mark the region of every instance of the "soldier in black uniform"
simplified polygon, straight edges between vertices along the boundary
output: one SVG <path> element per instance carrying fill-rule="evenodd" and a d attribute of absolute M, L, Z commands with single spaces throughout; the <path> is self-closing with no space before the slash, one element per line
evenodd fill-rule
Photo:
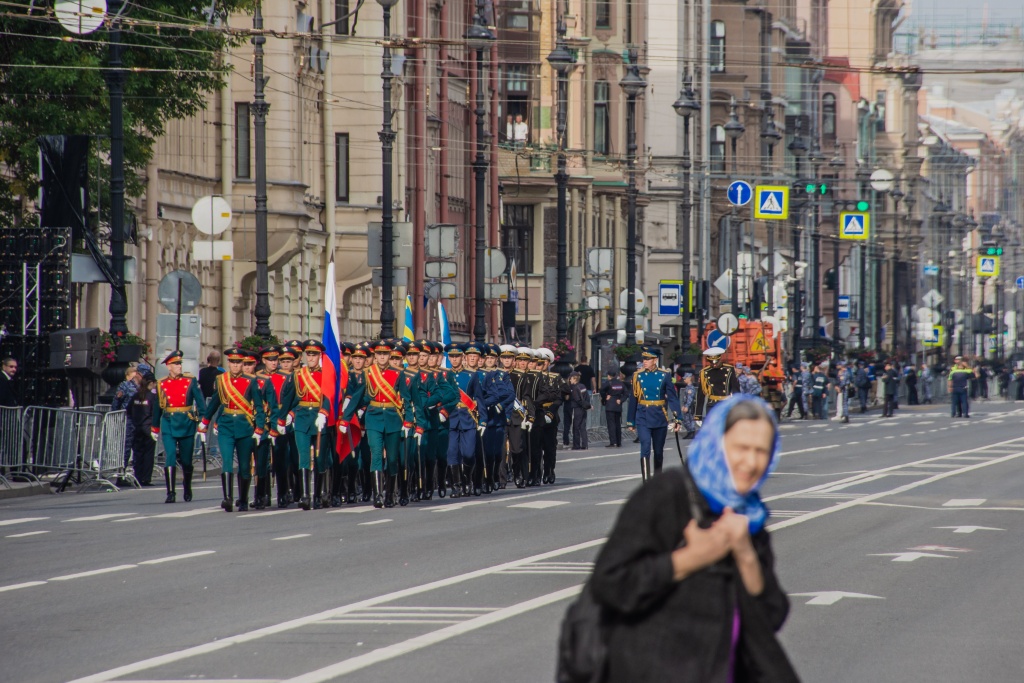
<path fill-rule="evenodd" d="M 723 362 L 721 357 L 725 349 L 711 347 L 702 352 L 709 362 L 699 373 L 696 389 L 696 396 L 694 416 L 698 420 L 703 420 L 711 408 L 717 403 L 740 391 L 737 373 L 734 367 Z"/>
<path fill-rule="evenodd" d="M 608 371 L 608 376 L 600 390 L 601 401 L 604 406 L 609 437 L 609 447 L 622 447 L 621 422 L 623 407 L 628 397 L 626 384 L 621 378 L 621 373 L 616 369 Z"/>
<path fill-rule="evenodd" d="M 525 488 L 529 475 L 529 458 L 528 449 L 535 415 L 534 396 L 536 373 L 528 371 L 528 364 L 533 357 L 531 348 L 520 347 L 516 352 L 514 369 L 509 372 L 516 398 L 507 429 L 508 448 L 512 465 L 512 478 L 517 488 Z"/>
<path fill-rule="evenodd" d="M 536 349 L 539 354 L 538 368 L 540 378 L 538 382 L 537 403 L 539 407 L 538 418 L 545 423 L 536 425 L 542 428 L 541 441 L 543 460 L 543 470 L 541 482 L 545 484 L 555 484 L 555 470 L 560 409 L 563 402 L 563 398 L 568 392 L 568 384 L 559 374 L 548 371 L 554 360 L 554 354 L 549 348 Z M 531 453 L 535 465 L 534 478 L 541 467 L 541 453 Z"/>

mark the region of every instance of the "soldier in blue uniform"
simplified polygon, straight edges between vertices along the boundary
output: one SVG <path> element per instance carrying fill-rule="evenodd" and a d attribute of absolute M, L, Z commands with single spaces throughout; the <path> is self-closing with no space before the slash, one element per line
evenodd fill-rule
<path fill-rule="evenodd" d="M 515 400 L 515 393 L 509 374 L 504 369 L 496 367 L 499 357 L 515 358 L 515 349 L 511 346 L 499 347 L 495 344 L 489 344 L 485 364 L 483 379 L 483 392 L 487 427 L 481 439 L 486 466 L 487 476 L 483 482 L 483 492 L 488 493 L 499 488 L 500 481 L 497 476 L 498 465 L 503 457 L 507 417 L 512 414 Z"/>
<path fill-rule="evenodd" d="M 679 400 L 669 372 L 658 368 L 658 348 L 648 347 L 643 350 L 643 369 L 633 375 L 633 394 L 636 400 L 635 423 L 641 443 L 641 473 L 644 480 L 661 471 L 663 464 L 663 450 L 670 422 L 674 431 L 678 431 L 682 421 Z M 654 471 L 650 467 L 650 458 L 652 447 L 654 452 Z"/>
<path fill-rule="evenodd" d="M 483 401 L 476 372 L 463 367 L 463 357 L 467 354 L 480 354 L 480 348 L 474 343 L 469 343 L 463 348 L 451 348 L 448 353 L 451 362 L 459 398 L 454 410 L 449 414 L 449 439 L 447 455 L 447 462 L 452 483 L 452 498 L 471 494 L 480 495 L 482 491 L 473 487 L 473 469 L 478 466 L 476 455 L 477 430 L 483 431 L 486 427 L 486 414 L 480 414 Z"/>

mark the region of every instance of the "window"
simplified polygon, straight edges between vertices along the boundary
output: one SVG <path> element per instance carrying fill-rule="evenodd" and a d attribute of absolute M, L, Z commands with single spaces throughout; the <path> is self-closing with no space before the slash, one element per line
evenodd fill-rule
<path fill-rule="evenodd" d="M 611 29 L 611 0 L 596 0 L 595 17 L 595 27 L 598 29 Z"/>
<path fill-rule="evenodd" d="M 503 252 L 515 265 L 517 274 L 528 274 L 533 272 L 533 223 L 534 205 L 526 205 L 504 204 L 504 217 L 501 240 Z"/>
<path fill-rule="evenodd" d="M 834 140 L 836 136 L 836 96 L 830 93 L 823 95 L 822 104 L 822 135 L 827 138 Z"/>
<path fill-rule="evenodd" d="M 716 125 L 711 128 L 710 151 L 710 157 L 711 171 L 721 173 L 726 171 L 726 135 L 723 125 Z"/>
<path fill-rule="evenodd" d="M 610 94 L 609 83 L 605 81 L 596 81 L 594 87 L 594 153 L 604 155 L 609 154 L 610 144 L 609 98 Z"/>
<path fill-rule="evenodd" d="M 876 132 L 885 132 L 886 128 L 886 90 L 877 90 L 876 95 L 875 115 L 876 121 Z"/>
<path fill-rule="evenodd" d="M 335 138 L 336 172 L 336 201 L 341 202 L 349 202 L 349 135 L 346 133 L 336 133 Z"/>
<path fill-rule="evenodd" d="M 235 178 L 251 178 L 250 161 L 250 103 L 236 103 L 235 108 Z"/>
<path fill-rule="evenodd" d="M 530 77 L 530 66 L 521 64 L 511 64 L 506 67 L 506 88 L 508 92 L 514 92 L 525 93 L 529 91 Z"/>
<path fill-rule="evenodd" d="M 720 73 L 725 71 L 725 22 L 716 20 L 711 23 L 710 34 L 709 57 L 710 71 L 713 73 Z"/>
<path fill-rule="evenodd" d="M 529 30 L 530 24 L 531 3 L 527 0 L 511 0 L 504 3 L 505 15 L 505 28 L 516 30 Z"/>
<path fill-rule="evenodd" d="M 334 26 L 335 35 L 350 35 L 349 22 L 349 18 L 344 18 L 349 12 L 349 0 L 335 0 L 335 8 L 334 19 L 338 21 Z"/>

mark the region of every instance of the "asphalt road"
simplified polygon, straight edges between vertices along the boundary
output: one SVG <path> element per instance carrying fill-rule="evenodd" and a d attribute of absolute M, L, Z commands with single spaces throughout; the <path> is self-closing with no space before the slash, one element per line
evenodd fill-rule
<path fill-rule="evenodd" d="M 560 450 L 557 485 L 378 511 L 364 505 L 321 511 L 269 511 L 226 514 L 219 509 L 220 481 L 199 482 L 194 502 L 164 505 L 162 489 L 41 496 L 0 501 L 0 635 L 3 681 L 368 681 L 423 680 L 511 682 L 553 681 L 557 632 L 563 610 L 581 586 L 622 502 L 640 483 L 636 444 L 622 449 Z M 971 420 L 950 421 L 945 406 L 906 407 L 894 419 L 855 415 L 850 425 L 805 421 L 783 424 L 784 456 L 766 489 L 780 578 L 794 605 L 781 639 L 805 681 L 1024 681 L 1018 624 L 1024 605 L 1019 568 L 1024 561 L 1024 474 L 1023 406 L 992 402 L 973 405 Z M 667 463 L 679 464 L 669 439 Z"/>

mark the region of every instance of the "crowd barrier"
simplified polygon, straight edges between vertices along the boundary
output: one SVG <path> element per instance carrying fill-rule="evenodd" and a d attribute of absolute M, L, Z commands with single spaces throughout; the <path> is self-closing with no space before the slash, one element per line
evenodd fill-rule
<path fill-rule="evenodd" d="M 10 480 L 29 476 L 24 470 L 24 443 L 25 439 L 24 424 L 24 410 L 19 407 L 0 407 L 0 485 L 8 488 L 12 488 Z"/>
<path fill-rule="evenodd" d="M 124 471 L 123 446 L 126 428 L 126 414 L 124 410 L 110 411 L 105 407 L 78 409 L 29 406 L 24 413 L 26 444 L 24 467 L 37 477 L 52 476 L 54 484 L 61 493 L 71 482 L 79 486 L 79 492 L 95 487 L 118 489 L 113 480 L 131 481 L 134 477 Z"/>

